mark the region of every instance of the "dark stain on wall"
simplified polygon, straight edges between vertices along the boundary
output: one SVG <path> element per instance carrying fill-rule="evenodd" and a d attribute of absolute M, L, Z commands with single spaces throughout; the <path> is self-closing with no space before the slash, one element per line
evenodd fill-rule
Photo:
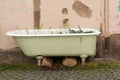
<path fill-rule="evenodd" d="M 68 28 L 69 27 L 69 23 L 67 22 L 69 22 L 69 18 L 65 18 L 64 20 L 63 18 L 62 25 L 63 28 Z"/>
<path fill-rule="evenodd" d="M 72 6 L 73 9 L 76 13 L 78 15 L 85 18 L 90 18 L 92 15 L 92 10 L 86 5 L 81 2 L 82 1 L 77 0 L 75 1 L 74 2 Z"/>
<path fill-rule="evenodd" d="M 119 15 L 116 15 L 116 19 L 120 18 L 119 17 Z"/>
<path fill-rule="evenodd" d="M 69 20 L 68 18 L 64 19 L 63 20 L 63 24 L 67 24 Z"/>
<path fill-rule="evenodd" d="M 62 10 L 62 14 L 67 15 L 68 13 L 68 9 L 67 8 L 63 8 Z"/>
<path fill-rule="evenodd" d="M 34 27 L 35 29 L 39 29 L 40 25 L 40 11 L 34 11 Z"/>
<path fill-rule="evenodd" d="M 40 10 L 40 2 L 41 4 L 40 0 L 33 0 L 34 10 L 34 27 L 35 29 L 39 29 L 40 25 L 40 17 L 41 19 Z"/>
<path fill-rule="evenodd" d="M 99 19 L 100 18 L 96 18 L 97 22 Z"/>

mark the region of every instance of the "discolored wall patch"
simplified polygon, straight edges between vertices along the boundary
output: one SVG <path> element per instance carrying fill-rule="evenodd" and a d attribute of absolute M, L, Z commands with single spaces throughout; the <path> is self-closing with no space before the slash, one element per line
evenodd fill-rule
<path fill-rule="evenodd" d="M 68 18 L 67 18 L 63 20 L 63 24 L 67 24 L 69 20 Z"/>
<path fill-rule="evenodd" d="M 65 20 L 64 18 L 62 23 L 63 23 L 62 27 L 63 25 L 63 28 L 68 28 L 69 26 L 68 21 L 69 23 L 69 18 L 65 18 Z"/>
<path fill-rule="evenodd" d="M 78 15 L 85 18 L 89 18 L 92 17 L 92 11 L 88 6 L 84 4 L 80 1 L 77 0 L 76 2 L 75 0 L 72 6 L 73 9 L 77 14 Z"/>
<path fill-rule="evenodd" d="M 62 10 L 62 14 L 66 15 L 65 14 L 67 15 L 68 13 L 68 9 L 67 8 L 63 8 Z"/>
<path fill-rule="evenodd" d="M 40 7 L 41 1 L 39 0 L 33 0 L 34 10 L 34 27 L 35 29 L 39 29 L 40 25 L 40 19 L 41 17 L 40 12 L 41 14 Z"/>

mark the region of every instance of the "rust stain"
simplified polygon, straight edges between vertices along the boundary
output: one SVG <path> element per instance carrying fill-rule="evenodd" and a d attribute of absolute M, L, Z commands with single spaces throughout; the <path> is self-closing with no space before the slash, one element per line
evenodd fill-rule
<path fill-rule="evenodd" d="M 63 14 L 67 15 L 68 13 L 68 9 L 67 8 L 63 8 L 62 10 L 62 14 Z"/>
<path fill-rule="evenodd" d="M 92 10 L 86 5 L 81 2 L 82 1 L 77 0 L 75 1 L 74 2 L 72 6 L 73 9 L 77 14 L 78 15 L 85 18 L 90 18 L 92 15 Z"/>

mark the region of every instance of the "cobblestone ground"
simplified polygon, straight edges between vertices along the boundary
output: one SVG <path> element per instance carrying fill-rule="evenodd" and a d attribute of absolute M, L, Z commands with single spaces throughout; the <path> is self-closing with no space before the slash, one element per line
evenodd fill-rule
<path fill-rule="evenodd" d="M 18 71 L 6 70 L 8 71 L 4 71 L 0 73 L 0 80 L 120 80 L 120 70 L 81 70 L 83 71 L 79 70 L 78 71 L 76 70 L 42 70 L 34 71 L 36 70 L 26 71 Z"/>

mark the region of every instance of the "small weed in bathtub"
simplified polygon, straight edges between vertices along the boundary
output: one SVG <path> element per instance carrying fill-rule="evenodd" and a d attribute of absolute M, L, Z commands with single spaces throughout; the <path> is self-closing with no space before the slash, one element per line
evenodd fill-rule
<path fill-rule="evenodd" d="M 79 30 L 73 30 L 69 28 L 69 33 L 71 34 L 84 33 L 93 33 L 93 31 L 83 31 L 80 26 L 78 26 Z"/>
<path fill-rule="evenodd" d="M 28 28 L 26 28 L 26 34 L 29 34 Z"/>

